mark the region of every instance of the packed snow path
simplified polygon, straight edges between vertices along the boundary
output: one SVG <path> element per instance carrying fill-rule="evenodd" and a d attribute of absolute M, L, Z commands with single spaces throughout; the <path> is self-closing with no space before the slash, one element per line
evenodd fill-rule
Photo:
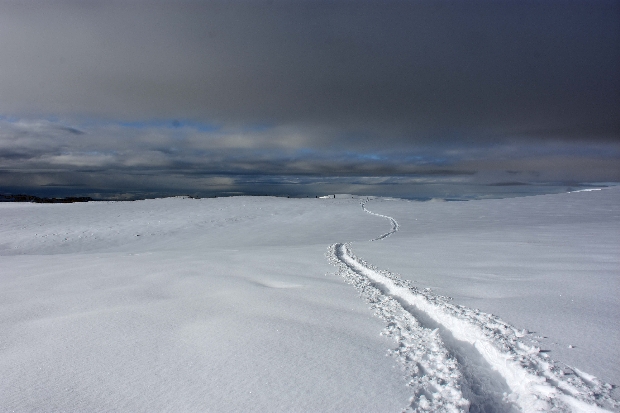
<path fill-rule="evenodd" d="M 390 231 L 372 240 L 373 241 L 383 240 L 394 233 L 398 231 L 399 227 L 398 222 L 394 219 L 391 217 L 384 215 L 375 213 L 367 209 L 366 209 L 365 205 L 367 201 L 361 203 L 362 208 L 366 213 L 377 216 L 383 218 L 384 218 L 390 221 L 391 227 Z"/>
<path fill-rule="evenodd" d="M 328 257 L 348 283 L 353 284 L 375 312 L 386 324 L 384 334 L 395 339 L 399 346 L 391 352 L 402 366 L 413 394 L 405 411 L 469 412 L 592 412 L 619 411 L 620 405 L 610 394 L 615 387 L 592 376 L 553 360 L 538 348 L 526 330 L 519 330 L 493 315 L 450 303 L 450 298 L 435 295 L 428 289 L 421 290 L 397 275 L 376 268 L 355 256 L 349 244 L 338 243 L 329 247 Z M 367 200 L 361 203 L 364 212 L 390 220 L 390 231 L 371 241 L 383 240 L 397 231 L 399 226 L 394 218 L 374 213 L 366 208 Z"/>

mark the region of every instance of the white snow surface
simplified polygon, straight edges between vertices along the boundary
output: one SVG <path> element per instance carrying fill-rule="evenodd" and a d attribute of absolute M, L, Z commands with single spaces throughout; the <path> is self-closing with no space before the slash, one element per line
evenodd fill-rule
<path fill-rule="evenodd" d="M 326 411 L 386 412 L 391 411 L 619 411 L 616 389 L 608 383 L 620 383 L 619 361 L 620 187 L 594 191 L 497 200 L 458 202 L 413 202 L 380 198 L 369 200 L 342 196 L 322 199 L 291 199 L 260 197 L 201 199 L 174 198 L 128 202 L 99 202 L 43 205 L 16 203 L 0 204 L 0 411 L 259 411 L 263 412 Z"/>

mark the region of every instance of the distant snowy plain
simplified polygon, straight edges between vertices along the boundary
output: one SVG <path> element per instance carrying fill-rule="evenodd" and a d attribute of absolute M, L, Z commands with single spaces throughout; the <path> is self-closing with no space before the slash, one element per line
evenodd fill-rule
<path fill-rule="evenodd" d="M 592 191 L 507 199 L 460 202 L 416 202 L 379 198 L 294 199 L 259 197 L 203 199 L 172 198 L 129 202 L 96 202 L 62 205 L 0 203 L 0 411 L 215 411 L 299 412 L 332 411 L 378 412 L 399 411 L 619 411 L 618 390 L 607 383 L 620 384 L 620 187 Z"/>

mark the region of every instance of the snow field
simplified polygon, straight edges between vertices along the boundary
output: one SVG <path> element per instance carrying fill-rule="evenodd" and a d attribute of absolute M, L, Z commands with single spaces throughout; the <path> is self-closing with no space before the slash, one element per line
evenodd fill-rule
<path fill-rule="evenodd" d="M 618 287 L 620 191 L 613 189 L 506 200 L 436 203 L 381 199 L 361 200 L 342 197 L 327 199 L 228 198 L 195 200 L 178 198 L 140 201 L 59 205 L 0 204 L 0 411 L 266 411 L 273 412 L 336 411 L 377 412 L 406 410 L 451 412 L 574 411 L 619 410 L 614 387 L 594 376 L 613 373 L 617 359 Z M 332 265 L 367 301 L 359 300 L 352 288 L 333 275 Z M 358 258 L 357 254 L 382 267 L 383 271 Z M 322 257 L 329 244 L 328 263 Z"/>
<path fill-rule="evenodd" d="M 353 244 L 355 253 L 379 268 L 398 274 L 421 289 L 431 288 L 434 294 L 451 297 L 453 302 L 489 314 L 496 314 L 519 330 L 527 329 L 538 347 L 553 358 L 593 375 L 608 383 L 620 383 L 620 299 L 620 188 L 613 187 L 595 191 L 505 199 L 458 202 L 413 202 L 378 199 L 370 201 L 367 206 L 374 212 L 393 217 L 400 223 L 399 231 L 380 242 L 357 242 Z"/>
<path fill-rule="evenodd" d="M 460 384 L 469 385 L 468 380 L 480 380 L 482 375 L 494 376 L 497 371 L 510 390 L 509 394 L 496 392 L 497 377 L 491 377 L 486 382 L 488 387 L 476 394 L 476 390 L 469 389 L 469 393 L 476 399 L 476 404 L 492 411 L 510 411 L 509 401 L 515 404 L 524 412 L 545 411 L 604 412 L 597 404 L 616 408 L 620 406 L 611 396 L 612 386 L 601 382 L 591 376 L 582 375 L 573 369 L 573 374 L 567 376 L 558 363 L 539 353 L 540 349 L 518 340 L 525 335 L 494 316 L 465 308 L 449 304 L 444 297 L 437 297 L 427 292 L 419 291 L 409 283 L 391 274 L 378 271 L 354 256 L 346 245 L 335 244 L 334 253 L 348 268 L 366 278 L 379 291 L 383 290 L 386 296 L 404 304 L 412 316 L 428 318 L 435 322 L 433 333 L 440 331 L 453 336 L 452 344 L 462 342 L 471 344 L 488 364 L 487 371 L 478 368 L 475 372 L 477 376 L 465 374 L 463 383 L 458 370 L 461 366 L 444 350 L 438 364 L 445 364 L 455 372 L 450 375 L 455 381 L 439 380 L 442 384 L 431 396 L 441 402 L 447 389 L 461 397 Z M 442 402 L 436 405 L 428 404 L 424 398 L 423 403 L 415 402 L 411 406 L 414 411 L 450 411 L 457 406 L 444 407 Z M 422 365 L 425 379 L 438 382 L 432 378 L 438 369 Z M 426 346 L 430 349 L 444 346 L 437 333 L 434 344 Z M 468 406 L 468 401 L 459 400 L 459 406 Z M 378 302 L 380 307 L 385 301 L 374 298 L 371 302 Z M 383 316 L 384 320 L 393 323 L 393 318 Z M 460 351 L 462 360 L 465 351 Z M 409 356 L 405 363 L 414 358 Z"/>
<path fill-rule="evenodd" d="M 379 335 L 381 326 L 351 288 L 334 277 L 325 276 L 332 268 L 324 259 L 325 247 L 340 238 L 367 239 L 381 230 L 382 222 L 368 224 L 356 201 L 293 200 L 268 198 L 234 198 L 205 200 L 169 199 L 132 202 L 76 204 L 50 207 L 27 204 L 0 205 L 0 280 L 0 411 L 36 411 L 101 412 L 105 411 L 264 412 L 355 411 L 366 412 L 397 411 L 411 395 L 385 355 L 389 340 Z M 70 239 L 51 242 L 51 234 L 59 234 Z M 89 237 L 77 237 L 88 230 Z"/>
<path fill-rule="evenodd" d="M 456 381 L 444 384 L 462 399 L 457 405 L 446 405 L 441 391 L 431 392 L 431 398 L 436 404 L 427 403 L 426 395 L 422 395 L 414 380 L 410 383 L 414 388 L 415 395 L 409 409 L 416 411 L 452 411 L 461 407 L 470 408 L 474 411 L 512 411 L 511 403 L 522 411 L 553 411 L 596 412 L 605 411 L 601 406 L 616 410 L 620 405 L 611 395 L 614 387 L 580 371 L 551 360 L 546 353 L 540 354 L 540 349 L 526 342 L 527 331 L 520 331 L 492 315 L 450 304 L 445 297 L 435 296 L 427 289 L 420 291 L 410 283 L 389 272 L 379 270 L 354 256 L 349 245 L 334 243 L 328 254 L 332 262 L 339 266 L 339 272 L 348 282 L 353 284 L 374 308 L 385 306 L 392 308 L 394 299 L 400 304 L 399 308 L 441 333 L 448 345 L 442 361 L 451 367 Z M 369 211 L 362 201 L 362 209 L 368 213 L 388 219 L 392 227 L 391 231 L 373 240 L 382 240 L 393 234 L 400 228 L 394 218 Z M 471 346 L 486 362 L 486 369 L 472 369 L 471 356 Z M 378 310 L 377 314 L 388 323 L 388 327 L 401 317 Z M 496 377 L 497 372 L 510 391 L 502 393 Z M 408 362 L 416 358 L 410 356 L 398 359 L 407 371 Z M 424 373 L 426 378 L 434 376 L 436 370 L 425 368 Z M 434 345 L 427 348 L 443 347 L 442 339 L 437 336 Z M 489 376 L 485 386 L 478 385 L 483 376 Z M 461 384 L 464 392 L 470 400 L 461 397 Z M 454 354 L 459 363 L 450 358 L 449 353 Z M 420 371 L 413 369 L 413 377 Z M 401 338 L 396 338 L 401 348 Z"/>

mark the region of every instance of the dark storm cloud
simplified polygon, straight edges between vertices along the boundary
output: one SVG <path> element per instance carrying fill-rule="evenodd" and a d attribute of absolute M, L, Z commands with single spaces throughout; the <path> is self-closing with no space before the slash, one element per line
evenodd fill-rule
<path fill-rule="evenodd" d="M 7 1 L 0 3 L 0 164 L 0 187 L 29 181 L 30 185 L 151 188 L 194 188 L 204 185 L 231 189 L 242 178 L 249 185 L 268 175 L 265 185 L 297 178 L 342 176 L 359 185 L 404 183 L 428 183 L 433 179 L 451 183 L 474 182 L 489 184 L 540 181 L 620 180 L 620 3 L 613 1 L 436 1 L 250 1 L 246 2 L 150 1 L 121 2 L 63 1 L 37 3 Z"/>
<path fill-rule="evenodd" d="M 224 122 L 329 123 L 352 129 L 381 131 L 387 136 L 407 141 L 424 138 L 453 140 L 493 138 L 535 130 L 579 130 L 581 138 L 617 136 L 620 86 L 619 5 L 613 1 L 546 2 L 508 1 L 312 2 L 308 1 L 264 2 L 56 2 L 41 4 L 3 3 L 0 26 L 2 66 L 0 77 L 1 110 L 6 114 L 34 112 L 107 116 L 117 119 L 185 118 Z"/>

